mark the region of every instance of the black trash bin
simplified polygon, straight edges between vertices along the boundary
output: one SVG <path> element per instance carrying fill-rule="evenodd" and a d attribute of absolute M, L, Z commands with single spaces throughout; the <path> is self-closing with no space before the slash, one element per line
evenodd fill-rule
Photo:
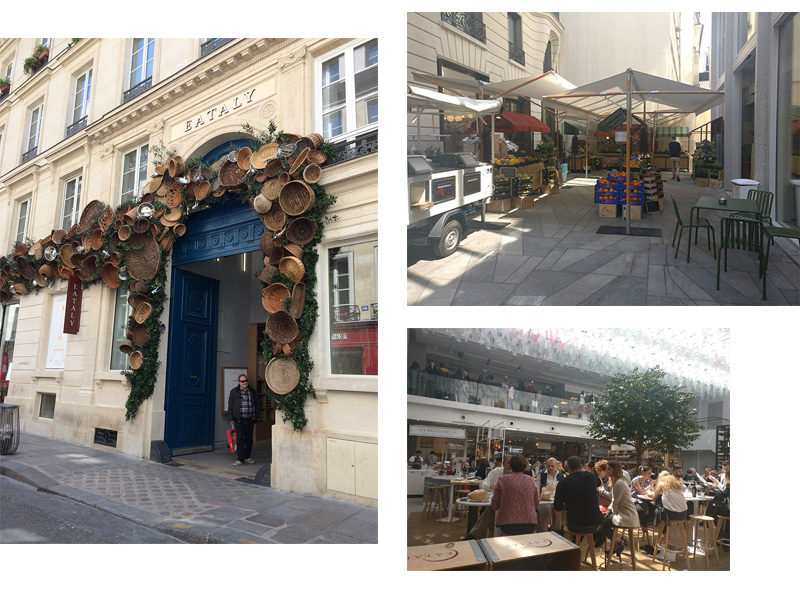
<path fill-rule="evenodd" d="M 19 446 L 20 431 L 19 412 L 19 405 L 1 403 L 0 406 L 0 455 L 14 454 Z"/>

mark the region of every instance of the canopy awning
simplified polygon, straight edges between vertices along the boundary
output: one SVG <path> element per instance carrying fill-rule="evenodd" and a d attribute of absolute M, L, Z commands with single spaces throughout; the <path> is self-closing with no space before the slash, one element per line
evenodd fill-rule
<path fill-rule="evenodd" d="M 464 113 L 471 115 L 477 115 L 496 114 L 502 110 L 502 100 L 479 100 L 462 96 L 454 96 L 413 85 L 407 85 L 407 103 L 409 108 L 420 110 L 443 110 L 447 112 Z"/>
<path fill-rule="evenodd" d="M 564 123 L 564 133 L 569 135 L 586 134 L 586 124 L 578 122 L 566 121 Z"/>
<path fill-rule="evenodd" d="M 484 96 L 541 98 L 545 95 L 562 94 L 574 89 L 574 85 L 553 71 L 549 71 L 542 74 L 509 80 L 492 82 L 486 82 L 476 79 L 449 77 L 413 72 L 414 80 L 436 85 L 444 89 L 465 93 L 478 94 L 482 92 Z"/>
<path fill-rule="evenodd" d="M 690 131 L 688 126 L 667 126 L 665 127 L 657 127 L 656 132 L 657 136 L 668 136 L 685 137 L 689 135 Z"/>
<path fill-rule="evenodd" d="M 621 108 L 619 108 L 610 115 L 598 123 L 597 128 L 597 135 L 612 135 L 615 130 L 620 128 L 624 129 L 627 119 L 627 111 Z M 644 121 L 632 113 L 633 127 L 645 126 Z"/>
<path fill-rule="evenodd" d="M 506 133 L 529 132 L 550 133 L 550 128 L 536 117 L 510 111 L 503 111 L 501 114 L 495 117 L 495 131 Z M 485 117 L 486 120 L 491 117 Z"/>

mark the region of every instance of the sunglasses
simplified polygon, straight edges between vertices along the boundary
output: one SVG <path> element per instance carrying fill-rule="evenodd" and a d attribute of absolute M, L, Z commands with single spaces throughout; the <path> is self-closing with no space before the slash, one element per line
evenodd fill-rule
<path fill-rule="evenodd" d="M 240 379 L 239 382 L 241 383 L 245 383 L 249 381 L 246 379 Z"/>

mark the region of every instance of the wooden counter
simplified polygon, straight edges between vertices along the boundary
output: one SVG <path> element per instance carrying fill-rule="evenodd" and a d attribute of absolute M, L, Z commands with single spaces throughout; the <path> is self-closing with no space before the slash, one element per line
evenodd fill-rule
<path fill-rule="evenodd" d="M 545 571 L 578 570 L 580 562 L 580 550 L 578 546 L 552 531 L 534 534 L 488 538 L 479 540 L 483 553 L 490 564 L 491 570 L 502 571 Z"/>
<path fill-rule="evenodd" d="M 407 570 L 412 571 L 483 571 L 488 570 L 488 563 L 477 540 L 471 540 L 411 547 L 407 547 Z"/>

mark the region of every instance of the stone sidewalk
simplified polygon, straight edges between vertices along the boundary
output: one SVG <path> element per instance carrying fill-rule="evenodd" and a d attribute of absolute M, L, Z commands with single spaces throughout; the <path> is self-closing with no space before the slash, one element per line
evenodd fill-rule
<path fill-rule="evenodd" d="M 690 209 L 700 195 L 711 195 L 719 191 L 694 185 L 689 177 L 680 182 L 664 181 L 665 202 L 663 214 L 645 215 L 641 221 L 632 220 L 632 226 L 662 229 L 661 237 L 638 237 L 595 233 L 600 225 L 625 225 L 623 218 L 600 218 L 593 200 L 594 180 L 580 177 L 569 179 L 558 195 L 541 197 L 532 208 L 502 214 L 488 213 L 486 229 L 481 230 L 477 220 L 456 252 L 445 259 L 435 259 L 422 248 L 409 246 L 407 276 L 407 303 L 415 305 L 800 305 L 800 249 L 782 239 L 771 249 L 767 277 L 767 301 L 761 301 L 761 286 L 755 254 L 737 250 L 729 250 L 728 271 L 720 274 L 720 289 L 716 291 L 716 262 L 709 247 L 703 230 L 686 263 L 686 230 L 677 257 L 671 244 L 676 220 L 670 197 L 674 195 L 684 222 L 688 224 Z M 719 246 L 721 211 L 704 211 L 701 215 L 713 224 Z"/>
<path fill-rule="evenodd" d="M 270 488 L 187 469 L 134 458 L 115 452 L 23 433 L 17 454 L 0 457 L 0 485 L 5 475 L 43 490 L 83 503 L 190 542 L 206 543 L 377 543 L 377 510 L 346 502 L 274 490 Z"/>

